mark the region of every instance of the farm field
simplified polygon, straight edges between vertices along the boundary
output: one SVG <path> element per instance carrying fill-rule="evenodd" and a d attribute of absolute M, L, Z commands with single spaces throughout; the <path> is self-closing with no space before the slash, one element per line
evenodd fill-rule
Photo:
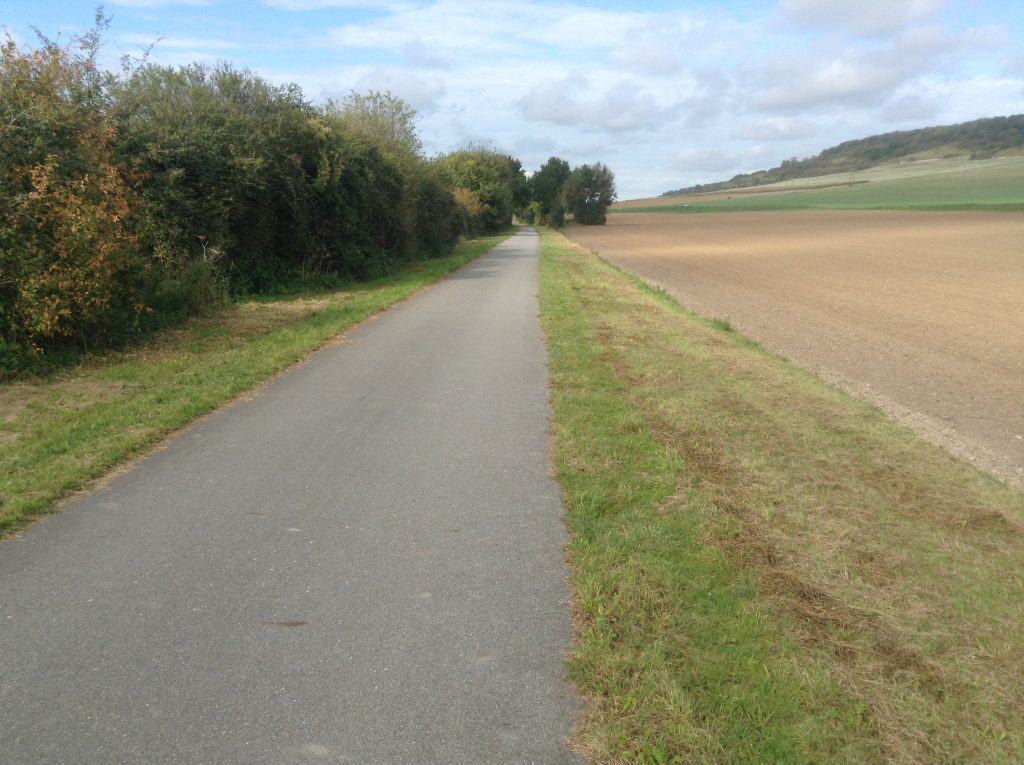
<path fill-rule="evenodd" d="M 615 209 L 630 212 L 706 212 L 819 209 L 920 209 L 924 210 L 975 209 L 1011 210 L 1024 209 L 1024 157 L 1011 156 L 987 160 L 969 160 L 963 157 L 921 160 L 881 166 L 862 171 L 814 177 L 761 186 L 700 194 L 632 200 L 620 203 Z"/>
<path fill-rule="evenodd" d="M 568 516 L 577 637 L 568 670 L 587 701 L 574 741 L 596 763 L 1014 763 L 1024 761 L 1024 657 L 1021 565 L 1024 560 L 1024 493 L 1016 492 L 900 427 L 867 403 L 843 393 L 716 322 L 695 317 L 672 298 L 549 231 L 541 261 L 541 304 L 551 363 L 553 457 Z"/>
<path fill-rule="evenodd" d="M 853 393 L 872 401 L 901 423 L 1016 486 L 1024 486 L 1024 258 L 1024 215 L 1018 213 L 853 211 L 784 211 L 711 215 L 611 214 L 607 227 L 574 227 L 570 236 L 612 262 L 666 288 L 687 307 L 704 316 L 725 319 L 739 331 Z"/>

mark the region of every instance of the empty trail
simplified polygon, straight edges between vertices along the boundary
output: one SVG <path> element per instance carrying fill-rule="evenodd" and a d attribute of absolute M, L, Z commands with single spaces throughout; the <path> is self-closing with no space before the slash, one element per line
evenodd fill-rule
<path fill-rule="evenodd" d="M 576 706 L 561 666 L 571 636 L 558 488 L 549 476 L 547 376 L 536 294 L 538 237 L 525 229 L 487 255 L 355 331 L 241 402 L 220 410 L 109 484 L 0 545 L 0 761 L 7 763 L 200 763 L 577 763 L 564 744 Z"/>

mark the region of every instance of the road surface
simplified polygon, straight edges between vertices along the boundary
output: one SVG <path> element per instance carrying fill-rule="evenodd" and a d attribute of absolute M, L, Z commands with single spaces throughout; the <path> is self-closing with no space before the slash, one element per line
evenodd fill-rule
<path fill-rule="evenodd" d="M 571 637 L 559 491 L 550 476 L 545 350 L 538 318 L 537 286 L 538 236 L 525 229 L 481 259 L 353 332 L 244 400 L 202 421 L 110 483 L 0 546 L 0 761 L 7 763 L 578 763 L 564 743 L 577 707 L 561 663 Z"/>

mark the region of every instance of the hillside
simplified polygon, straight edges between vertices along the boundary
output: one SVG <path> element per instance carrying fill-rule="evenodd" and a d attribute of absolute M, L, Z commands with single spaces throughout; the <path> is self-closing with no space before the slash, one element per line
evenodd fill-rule
<path fill-rule="evenodd" d="M 986 159 L 1007 151 L 1024 149 L 1024 114 L 1005 117 L 984 118 L 960 124 L 892 132 L 844 142 L 806 159 L 788 159 L 775 168 L 737 175 L 726 181 L 696 185 L 665 192 L 663 197 L 758 186 L 790 180 L 863 170 L 881 164 L 923 155 L 940 156 L 968 156 L 972 159 Z"/>
<path fill-rule="evenodd" d="M 900 159 L 859 171 L 836 172 L 828 175 L 793 179 L 746 188 L 729 189 L 677 196 L 664 196 L 620 202 L 612 208 L 613 212 L 643 212 L 684 213 L 827 209 L 980 210 L 1024 210 L 1024 153 L 1002 155 L 991 159 L 970 160 L 966 155 L 943 158 Z"/>

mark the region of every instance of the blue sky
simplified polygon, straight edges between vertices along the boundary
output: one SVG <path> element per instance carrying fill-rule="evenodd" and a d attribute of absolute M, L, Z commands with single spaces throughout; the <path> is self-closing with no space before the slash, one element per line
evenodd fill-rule
<path fill-rule="evenodd" d="M 106 9 L 113 20 L 104 52 L 110 64 L 155 42 L 152 59 L 169 64 L 225 60 L 254 69 L 275 82 L 298 82 L 312 101 L 366 89 L 389 90 L 411 102 L 420 112 L 420 131 L 430 154 L 486 140 L 519 157 L 530 170 L 554 153 L 574 163 L 601 160 L 615 169 L 622 198 L 637 197 L 772 165 L 789 156 L 807 156 L 837 142 L 874 133 L 1024 111 L 1024 2 L 965 0 L 783 0 L 776 2 L 501 2 L 361 2 L 357 0 L 107 0 Z M 62 0 L 0 1 L 0 22 L 21 42 L 31 42 L 33 25 L 50 36 L 79 33 L 89 27 L 95 4 Z"/>

